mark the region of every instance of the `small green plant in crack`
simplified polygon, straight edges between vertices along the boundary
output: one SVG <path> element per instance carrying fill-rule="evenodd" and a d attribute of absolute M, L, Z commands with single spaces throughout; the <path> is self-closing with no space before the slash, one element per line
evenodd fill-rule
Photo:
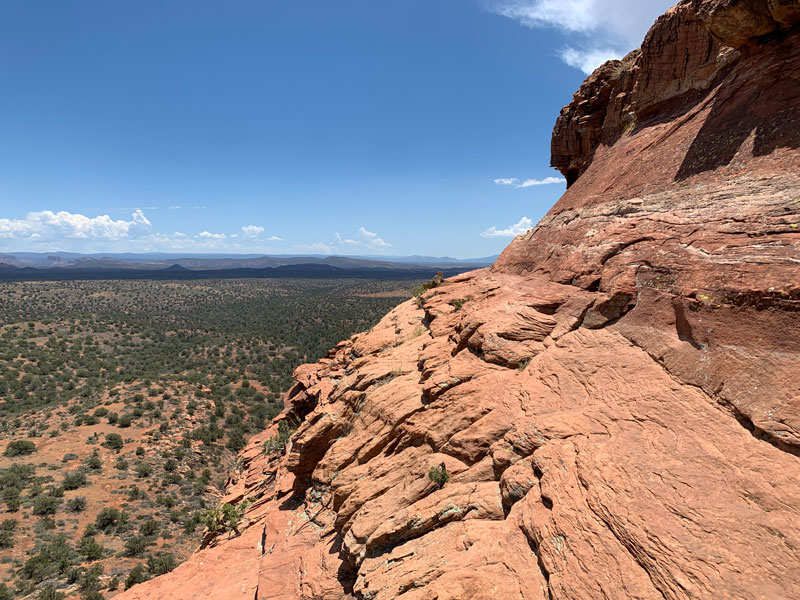
<path fill-rule="evenodd" d="M 293 426 L 286 418 L 278 424 L 278 433 L 270 438 L 264 443 L 263 448 L 264 453 L 269 456 L 283 454 L 290 438 L 296 430 L 298 426 Z"/>
<path fill-rule="evenodd" d="M 224 532 L 239 534 L 239 526 L 246 510 L 250 503 L 247 499 L 235 506 L 229 503 L 225 503 L 217 507 L 204 511 L 200 516 L 200 520 L 206 527 L 207 533 L 214 537 Z"/>
<path fill-rule="evenodd" d="M 450 479 L 450 475 L 447 470 L 444 461 L 438 466 L 431 466 L 428 472 L 428 479 L 432 482 L 436 484 L 439 489 L 442 489 L 446 483 L 448 483 Z"/>
<path fill-rule="evenodd" d="M 464 298 L 459 298 L 451 300 L 450 303 L 454 308 L 454 312 L 460 310 L 465 304 L 474 299 L 471 295 Z"/>
<path fill-rule="evenodd" d="M 532 359 L 532 357 L 527 357 L 522 360 L 521 360 L 517 366 L 518 370 L 520 371 L 524 371 L 530 363 Z"/>
<path fill-rule="evenodd" d="M 422 308 L 424 301 L 422 297 L 428 290 L 438 287 L 443 281 L 443 272 L 439 272 L 430 280 L 420 285 L 413 290 L 413 294 L 417 307 Z"/>

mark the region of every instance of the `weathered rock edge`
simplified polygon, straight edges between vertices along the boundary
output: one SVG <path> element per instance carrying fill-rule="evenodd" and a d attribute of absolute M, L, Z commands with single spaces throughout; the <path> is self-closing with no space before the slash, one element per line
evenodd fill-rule
<path fill-rule="evenodd" d="M 493 267 L 451 279 L 425 294 L 421 307 L 410 301 L 393 310 L 372 330 L 341 343 L 317 364 L 299 367 L 282 418 L 301 423 L 284 458 L 266 458 L 260 447 L 278 425 L 253 438 L 241 455 L 241 472 L 231 479 L 229 500 L 252 499 L 244 534 L 200 551 L 171 574 L 133 588 L 120 598 L 368 598 L 372 599 L 561 598 L 800 598 L 800 192 L 800 41 L 796 0 L 684 0 L 657 21 L 638 52 L 606 64 L 590 76 L 560 116 L 553 135 L 553 162 L 569 179 L 570 189 L 534 229 L 513 241 Z M 452 479 L 440 489 L 427 479 L 428 468 L 444 463 Z"/>

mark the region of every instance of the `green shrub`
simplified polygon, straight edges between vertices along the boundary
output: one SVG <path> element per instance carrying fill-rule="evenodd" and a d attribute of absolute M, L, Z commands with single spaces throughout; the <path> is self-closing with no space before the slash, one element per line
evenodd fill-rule
<path fill-rule="evenodd" d="M 9 589 L 4 583 L 0 583 L 0 600 L 14 600 L 15 595 L 12 590 Z"/>
<path fill-rule="evenodd" d="M 41 590 L 38 596 L 38 600 L 62 600 L 66 598 L 66 594 L 61 592 L 57 591 L 54 586 L 50 585 Z"/>
<path fill-rule="evenodd" d="M 124 445 L 123 438 L 118 434 L 114 433 L 110 433 L 105 436 L 105 440 L 104 445 L 108 448 L 112 450 L 118 451 L 122 449 Z"/>
<path fill-rule="evenodd" d="M 154 577 L 168 573 L 173 570 L 174 570 L 177 565 L 177 561 L 174 555 L 170 553 L 158 553 L 147 558 L 147 564 L 148 572 Z"/>
<path fill-rule="evenodd" d="M 204 511 L 200 514 L 199 519 L 206 527 L 207 531 L 215 535 L 224 532 L 233 532 L 239 534 L 238 527 L 250 502 L 246 500 L 236 506 L 226 503 L 214 508 Z"/>
<path fill-rule="evenodd" d="M 97 542 L 95 538 L 91 536 L 85 536 L 79 542 L 77 548 L 79 553 L 89 561 L 94 561 L 103 558 L 105 554 L 105 548 Z"/>
<path fill-rule="evenodd" d="M 37 450 L 34 442 L 27 440 L 16 440 L 11 442 L 10 442 L 4 451 L 4 456 L 13 457 L 32 454 Z"/>
<path fill-rule="evenodd" d="M 152 518 L 143 522 L 139 529 L 139 534 L 145 537 L 149 537 L 154 535 L 158 532 L 160 527 L 158 521 Z"/>
<path fill-rule="evenodd" d="M 441 489 L 448 482 L 450 478 L 450 474 L 448 472 L 444 463 L 441 463 L 441 465 L 437 467 L 435 466 L 430 467 L 428 474 L 428 479 L 433 482 Z"/>
<path fill-rule="evenodd" d="M 145 573 L 144 568 L 140 565 L 136 565 L 129 573 L 124 585 L 125 590 L 129 589 L 135 585 L 144 582 L 148 579 Z"/>
<path fill-rule="evenodd" d="M 290 438 L 296 429 L 291 426 L 288 420 L 281 420 L 278 426 L 278 433 L 267 440 L 264 444 L 263 449 L 264 453 L 270 456 L 283 453 L 284 452 Z"/>
<path fill-rule="evenodd" d="M 66 505 L 66 509 L 70 512 L 76 513 L 81 512 L 85 510 L 87 506 L 87 499 L 83 496 L 77 496 L 67 501 Z"/>
<path fill-rule="evenodd" d="M 138 557 L 143 555 L 148 545 L 147 540 L 140 536 L 133 536 L 126 541 L 124 546 L 123 555 L 127 557 Z"/>
<path fill-rule="evenodd" d="M 135 468 L 136 475 L 141 478 L 149 477 L 152 473 L 153 469 L 151 465 L 145 462 L 138 462 Z"/>
<path fill-rule="evenodd" d="M 86 485 L 88 482 L 85 472 L 81 470 L 75 470 L 77 471 L 65 472 L 62 485 L 65 490 L 74 490 Z"/>
<path fill-rule="evenodd" d="M 10 530 L 0 529 L 0 549 L 6 549 L 13 548 L 15 543 L 14 535 L 14 531 Z"/>
<path fill-rule="evenodd" d="M 431 280 L 422 284 L 414 289 L 413 292 L 417 305 L 421 307 L 423 303 L 422 297 L 426 291 L 439 286 L 443 281 L 443 276 L 442 272 L 438 272 Z"/>
<path fill-rule="evenodd" d="M 55 514 L 60 503 L 59 499 L 55 497 L 47 495 L 42 495 L 35 498 L 32 511 L 34 515 L 51 515 Z"/>
<path fill-rule="evenodd" d="M 100 530 L 108 532 L 119 525 L 126 522 L 127 516 L 116 508 L 106 507 L 101 510 L 97 515 L 95 521 L 95 526 Z"/>

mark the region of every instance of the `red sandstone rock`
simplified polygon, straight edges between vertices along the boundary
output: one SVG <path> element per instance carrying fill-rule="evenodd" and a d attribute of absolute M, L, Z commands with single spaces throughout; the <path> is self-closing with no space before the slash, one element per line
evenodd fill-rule
<path fill-rule="evenodd" d="M 285 457 L 267 457 L 259 450 L 278 425 L 252 439 L 242 454 L 243 471 L 230 484 L 228 500 L 252 499 L 244 534 L 201 551 L 172 573 L 126 591 L 121 599 L 403 598 L 411 600 L 500 598 L 521 599 L 800 598 L 800 347 L 800 33 L 786 29 L 799 15 L 796 1 L 685 0 L 657 21 L 639 53 L 606 65 L 589 78 L 555 125 L 553 162 L 570 177 L 571 188 L 534 229 L 513 241 L 492 268 L 452 278 L 424 295 L 421 308 L 408 301 L 391 312 L 373 330 L 341 343 L 322 362 L 298 368 L 284 418 L 302 420 Z M 428 470 L 443 463 L 451 478 L 441 489 L 428 478 Z"/>

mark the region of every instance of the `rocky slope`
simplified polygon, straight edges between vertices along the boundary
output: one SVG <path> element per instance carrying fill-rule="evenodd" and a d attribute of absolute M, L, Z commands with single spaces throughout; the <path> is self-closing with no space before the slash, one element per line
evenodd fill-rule
<path fill-rule="evenodd" d="M 300 423 L 284 457 L 267 457 L 260 448 L 278 426 L 253 439 L 242 455 L 242 472 L 231 481 L 229 501 L 250 498 L 249 525 L 242 534 L 202 550 L 171 574 L 132 588 L 121 599 L 256 598 L 376 599 L 800 598 L 800 137 L 800 6 L 793 0 L 684 0 L 657 21 L 639 51 L 597 69 L 562 112 L 553 134 L 553 163 L 571 183 L 565 195 L 532 231 L 514 240 L 493 267 L 453 278 L 389 313 L 375 329 L 339 344 L 324 361 L 298 368 L 283 418 Z M 441 489 L 428 478 L 429 469 L 443 463 L 451 478 Z"/>

